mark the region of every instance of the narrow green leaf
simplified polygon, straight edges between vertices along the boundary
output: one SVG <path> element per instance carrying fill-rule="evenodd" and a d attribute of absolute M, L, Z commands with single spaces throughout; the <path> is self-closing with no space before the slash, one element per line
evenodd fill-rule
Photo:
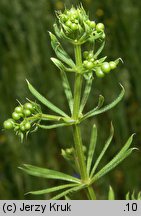
<path fill-rule="evenodd" d="M 43 104 L 55 112 L 65 117 L 68 117 L 68 115 L 66 114 L 61 110 L 53 104 L 43 96 L 30 84 L 28 80 L 26 80 L 28 85 L 28 87 L 31 93 Z"/>
<path fill-rule="evenodd" d="M 120 157 L 120 154 L 124 154 L 125 151 L 131 146 L 133 139 L 133 138 L 135 134 L 132 134 L 127 141 L 120 151 L 117 155 L 116 157 L 118 157 L 118 154 Z M 134 147 L 134 149 L 135 149 L 135 148 Z"/>
<path fill-rule="evenodd" d="M 92 170 L 91 173 L 90 177 L 92 177 L 94 174 L 99 164 L 105 153 L 111 142 L 113 137 L 114 131 L 113 125 L 111 123 L 111 130 L 110 135 L 105 144 L 104 147 L 96 161 Z"/>
<path fill-rule="evenodd" d="M 139 192 L 138 195 L 137 200 L 141 200 L 141 192 Z"/>
<path fill-rule="evenodd" d="M 132 200 L 136 200 L 135 195 L 135 191 L 133 191 L 132 195 L 131 193 L 131 198 Z"/>
<path fill-rule="evenodd" d="M 89 175 L 93 159 L 93 157 L 95 150 L 97 138 L 97 129 L 95 124 L 94 124 L 92 129 L 90 143 L 88 154 L 87 163 L 87 171 L 88 175 Z"/>
<path fill-rule="evenodd" d="M 69 196 L 66 195 L 65 198 L 65 200 L 71 200 Z"/>
<path fill-rule="evenodd" d="M 84 120 L 94 115 L 92 114 L 94 113 L 103 105 L 104 101 L 104 97 L 101 95 L 99 95 L 99 98 L 98 105 L 93 109 L 84 115 L 81 119 L 82 120 Z"/>
<path fill-rule="evenodd" d="M 57 195 L 51 198 L 51 200 L 57 200 L 67 195 L 67 194 L 75 192 L 80 190 L 84 188 L 86 186 L 84 185 L 79 185 L 81 186 L 77 186 L 72 188 L 60 193 L 60 194 Z"/>
<path fill-rule="evenodd" d="M 123 147 L 115 157 L 106 165 L 93 177 L 94 180 L 101 177 L 107 173 L 115 167 L 129 155 L 130 155 L 135 148 L 128 149 L 130 146 L 132 142 L 133 138 L 133 135 L 135 134 L 131 135 Z"/>
<path fill-rule="evenodd" d="M 50 32 L 49 33 L 50 35 L 52 48 L 53 48 L 58 58 L 66 64 L 70 66 L 71 68 L 75 67 L 75 65 L 71 58 L 70 57 L 62 47 L 60 43 L 56 37 L 55 35 Z"/>
<path fill-rule="evenodd" d="M 111 103 L 100 109 L 99 110 L 95 109 L 94 109 L 85 115 L 84 118 L 86 115 L 86 119 L 87 118 L 98 115 L 99 114 L 103 113 L 111 109 L 117 105 L 122 99 L 124 95 L 125 91 L 122 85 L 121 86 L 122 89 L 121 92 L 117 98 Z"/>
<path fill-rule="evenodd" d="M 19 167 L 20 169 L 24 171 L 30 175 L 44 178 L 51 179 L 55 179 L 67 181 L 71 182 L 80 183 L 80 180 L 76 178 L 71 176 L 58 171 L 50 170 L 51 169 L 41 168 L 36 166 L 28 165 L 30 164 L 25 164 L 21 167 Z"/>
<path fill-rule="evenodd" d="M 125 197 L 126 200 L 130 200 L 130 193 L 128 192 L 126 195 L 126 199 Z"/>
<path fill-rule="evenodd" d="M 108 200 L 115 200 L 115 195 L 112 187 L 110 185 L 109 187 Z"/>
<path fill-rule="evenodd" d="M 65 189 L 66 188 L 73 187 L 79 184 L 64 184 L 66 185 L 61 185 L 54 187 L 46 189 L 36 191 L 32 191 L 25 194 L 31 194 L 36 195 L 47 194 L 58 191 L 59 190 Z"/>
<path fill-rule="evenodd" d="M 72 115 L 73 109 L 73 97 L 69 82 L 66 74 L 64 71 L 61 71 L 62 82 L 66 96 L 69 106 L 71 113 Z"/>
<path fill-rule="evenodd" d="M 97 52 L 95 53 L 94 58 L 97 58 L 102 51 L 105 45 L 105 40 L 101 45 Z"/>
<path fill-rule="evenodd" d="M 106 165 L 93 177 L 91 183 L 92 181 L 92 183 L 96 181 L 103 176 L 107 174 L 107 173 L 113 169 L 119 164 L 127 157 L 131 154 L 134 149 L 135 148 L 132 148 L 128 150 L 118 158 L 114 159 L 116 158 L 113 159 Z"/>
<path fill-rule="evenodd" d="M 86 84 L 84 92 L 81 103 L 79 113 L 80 115 L 82 113 L 84 108 L 86 104 L 91 90 L 92 84 L 92 79 L 88 79 L 87 81 L 86 79 Z"/>
<path fill-rule="evenodd" d="M 61 70 L 66 71 L 69 69 L 66 67 L 65 66 L 61 61 L 57 59 L 52 57 L 51 59 L 54 64 Z"/>
<path fill-rule="evenodd" d="M 59 124 L 47 125 L 43 125 L 37 124 L 38 127 L 45 129 L 51 129 L 61 127 L 68 126 L 72 124 L 65 123 L 61 123 Z"/>
<path fill-rule="evenodd" d="M 106 60 L 107 56 L 103 57 L 99 59 L 98 60 L 100 64 L 104 62 Z"/>

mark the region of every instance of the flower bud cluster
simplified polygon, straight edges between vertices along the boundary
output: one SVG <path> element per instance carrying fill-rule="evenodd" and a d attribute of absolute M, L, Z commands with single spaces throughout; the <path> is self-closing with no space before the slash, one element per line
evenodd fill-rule
<path fill-rule="evenodd" d="M 105 74 L 107 74 L 112 70 L 116 68 L 118 63 L 119 63 L 119 59 L 118 59 L 114 61 L 110 61 L 110 62 L 105 61 L 104 62 L 105 58 L 99 59 L 99 60 L 95 58 L 94 53 L 93 55 L 93 51 L 84 51 L 83 54 L 84 59 L 83 64 L 85 74 L 87 72 L 94 71 L 96 75 L 96 76 L 101 78 L 105 76 Z"/>
<path fill-rule="evenodd" d="M 89 17 L 88 16 L 82 6 L 81 7 L 75 8 L 73 7 L 69 10 L 65 10 L 63 13 L 59 11 L 57 14 L 58 19 L 60 24 L 60 28 L 58 28 L 56 24 L 54 25 L 56 33 L 58 36 L 69 40 L 70 42 L 78 44 L 82 44 L 89 40 L 92 41 L 96 38 L 99 38 L 104 39 L 105 37 L 104 29 L 104 25 L 101 23 L 96 24 L 95 21 L 90 21 Z"/>
<path fill-rule="evenodd" d="M 13 113 L 12 114 L 12 118 L 8 119 L 9 120 L 4 121 L 3 125 L 4 129 L 8 129 L 6 130 L 13 129 L 16 133 L 16 134 L 20 135 L 22 133 L 30 131 L 32 122 L 33 122 L 31 117 L 35 114 L 37 113 L 36 107 L 37 106 L 31 103 L 28 102 L 23 105 L 20 104 L 20 105 L 15 108 Z"/>

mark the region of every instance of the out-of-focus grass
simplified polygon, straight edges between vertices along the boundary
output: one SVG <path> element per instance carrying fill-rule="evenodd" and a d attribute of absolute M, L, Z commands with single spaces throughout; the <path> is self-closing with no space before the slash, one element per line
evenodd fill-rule
<path fill-rule="evenodd" d="M 68 7 L 72 4 L 76 5 L 78 1 L 55 1 L 39 0 L 35 2 L 34 0 L 27 1 L 17 0 L 1 0 L 0 3 L 0 125 L 2 130 L 2 122 L 8 118 L 16 105 L 16 98 L 24 103 L 27 97 L 33 99 L 29 93 L 26 85 L 25 78 L 29 79 L 41 92 L 59 106 L 66 110 L 67 108 L 65 99 L 60 82 L 59 72 L 50 61 L 50 57 L 54 55 L 50 45 L 50 41 L 47 30 L 52 31 L 52 25 L 55 20 L 55 10 L 64 8 L 64 2 Z M 112 74 L 101 80 L 95 80 L 90 98 L 86 109 L 90 109 L 97 102 L 98 94 L 103 94 L 107 103 L 119 93 L 119 81 L 123 84 L 126 90 L 126 95 L 123 101 L 113 110 L 87 122 L 82 125 L 82 130 L 84 130 L 84 142 L 88 144 L 90 131 L 90 125 L 96 122 L 98 126 L 99 143 L 97 153 L 101 149 L 102 141 L 108 136 L 110 121 L 112 120 L 115 127 L 115 134 L 113 144 L 107 153 L 107 157 L 103 163 L 109 160 L 114 152 L 118 150 L 123 144 L 129 135 L 134 132 L 137 134 L 134 142 L 134 146 L 139 147 L 141 138 L 140 132 L 141 128 L 141 93 L 141 68 L 140 64 L 141 52 L 141 47 L 140 40 L 141 36 L 140 25 L 141 20 L 140 1 L 135 4 L 133 0 L 111 1 L 86 0 L 81 2 L 89 13 L 91 18 L 99 22 L 104 22 L 107 34 L 107 43 L 103 54 L 109 56 L 109 60 L 121 57 L 124 62 Z M 49 182 L 23 174 L 17 167 L 23 163 L 29 163 L 40 166 L 47 167 L 72 173 L 60 155 L 60 148 L 64 148 L 70 146 L 73 142 L 71 135 L 71 131 L 65 128 L 56 130 L 46 131 L 39 130 L 36 134 L 32 134 L 24 144 L 21 144 L 18 139 L 11 133 L 0 132 L 0 199 L 33 199 L 48 198 L 45 196 L 38 197 L 30 196 L 24 196 L 24 192 L 44 188 L 57 183 L 58 182 Z M 126 190 L 141 189 L 141 178 L 140 171 L 141 161 L 140 152 L 136 152 L 125 162 L 118 168 L 112 172 L 110 176 L 107 176 L 98 183 L 95 188 L 100 198 L 105 198 L 109 182 L 115 189 L 119 198 L 123 198 L 123 192 L 128 192 Z M 71 46 L 67 51 L 72 54 Z M 43 111 L 48 111 L 43 107 Z"/>

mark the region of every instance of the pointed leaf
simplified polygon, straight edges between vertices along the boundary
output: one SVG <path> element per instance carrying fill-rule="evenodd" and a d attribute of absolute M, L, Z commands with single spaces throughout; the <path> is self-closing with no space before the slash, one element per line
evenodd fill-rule
<path fill-rule="evenodd" d="M 61 185 L 54 187 L 46 189 L 36 191 L 32 191 L 25 194 L 31 194 L 36 195 L 47 194 L 58 191 L 59 190 L 65 189 L 66 188 L 73 187 L 79 184 L 64 184 L 66 185 Z"/>
<path fill-rule="evenodd" d="M 84 92 L 81 103 L 79 113 L 80 115 L 82 113 L 84 108 L 86 104 L 91 90 L 92 84 L 92 79 L 88 79 L 87 81 L 86 79 L 86 84 Z"/>
<path fill-rule="evenodd" d="M 133 135 L 131 135 L 123 147 L 115 157 L 107 164 L 94 176 L 92 182 L 93 182 L 100 178 L 106 174 L 111 170 L 114 168 L 127 157 L 130 155 L 135 148 L 130 148 L 129 150 L 129 148 L 131 144 L 133 139 Z"/>
<path fill-rule="evenodd" d="M 135 192 L 134 190 L 131 196 L 131 199 L 134 200 L 136 200 L 135 196 Z"/>
<path fill-rule="evenodd" d="M 76 178 L 71 176 L 58 171 L 50 170 L 51 169 L 41 168 L 39 167 L 26 164 L 25 164 L 21 167 L 19 167 L 20 169 L 24 171 L 30 175 L 44 178 L 51 179 L 57 179 L 67 181 L 78 183 L 80 183 L 80 180 Z"/>
<path fill-rule="evenodd" d="M 47 125 L 43 125 L 37 124 L 38 127 L 45 129 L 51 129 L 60 127 L 67 126 L 71 125 L 72 124 L 65 123 L 61 123 L 59 124 Z"/>
<path fill-rule="evenodd" d="M 113 102 L 98 110 L 96 109 L 97 110 L 94 109 L 85 115 L 84 118 L 86 115 L 87 118 L 98 115 L 99 114 L 103 113 L 111 109 L 117 105 L 122 99 L 124 95 L 125 91 L 122 85 L 121 87 L 122 89 L 120 94 L 119 95 Z"/>
<path fill-rule="evenodd" d="M 27 81 L 28 87 L 30 91 L 39 101 L 50 109 L 59 114 L 63 116 L 68 117 L 65 113 L 53 104 L 43 96 L 30 84 L 28 80 Z"/>
<path fill-rule="evenodd" d="M 70 68 L 65 67 L 65 66 L 61 61 L 57 59 L 52 57 L 51 59 L 52 61 L 60 70 L 66 71 Z"/>
<path fill-rule="evenodd" d="M 65 198 L 65 200 L 71 200 L 69 196 L 66 195 Z"/>
<path fill-rule="evenodd" d="M 88 175 L 89 175 L 93 159 L 93 157 L 96 145 L 97 137 L 97 129 L 95 124 L 94 124 L 92 129 L 90 143 L 88 154 L 87 163 L 87 171 Z"/>
<path fill-rule="evenodd" d="M 105 144 L 104 147 L 96 161 L 93 168 L 91 172 L 91 176 L 90 174 L 91 177 L 94 175 L 95 171 L 97 168 L 101 160 L 105 153 L 111 142 L 113 137 L 114 131 L 113 125 L 111 123 L 111 130 L 110 135 Z"/>
<path fill-rule="evenodd" d="M 68 79 L 66 73 L 63 71 L 61 71 L 62 82 L 63 84 L 64 89 L 66 96 L 69 106 L 71 113 L 72 115 L 73 109 L 73 98 L 72 93 Z"/>
<path fill-rule="evenodd" d="M 71 58 L 70 57 L 62 47 L 60 43 L 56 37 L 55 35 L 50 32 L 49 32 L 51 39 L 51 43 L 52 47 L 54 50 L 58 58 L 66 64 L 70 66 L 71 68 L 75 67 L 75 65 Z"/>
<path fill-rule="evenodd" d="M 102 51 L 105 45 L 105 40 L 101 45 L 97 52 L 95 53 L 94 58 L 97 58 Z"/>
<path fill-rule="evenodd" d="M 99 98 L 98 105 L 93 109 L 87 113 L 82 117 L 82 120 L 84 120 L 94 115 L 92 114 L 94 113 L 103 105 L 104 101 L 104 97 L 101 95 L 99 95 Z"/>
<path fill-rule="evenodd" d="M 130 193 L 128 192 L 126 195 L 126 199 L 125 197 L 126 200 L 130 200 Z"/>
<path fill-rule="evenodd" d="M 84 185 L 79 185 L 81 186 L 77 186 L 72 188 L 60 193 L 60 194 L 57 195 L 51 198 L 51 200 L 57 200 L 67 195 L 67 194 L 75 192 L 80 190 L 84 188 L 86 186 Z"/>
<path fill-rule="evenodd" d="M 114 159 L 112 160 L 105 166 L 93 177 L 91 183 L 92 181 L 92 183 L 96 181 L 100 178 L 105 175 L 110 171 L 113 169 L 127 157 L 131 154 L 134 149 L 135 148 L 132 148 L 128 150 L 124 153 L 126 154 L 122 154 L 119 159 L 117 157 L 115 161 Z"/>
<path fill-rule="evenodd" d="M 110 185 L 109 187 L 108 200 L 115 200 L 115 195 L 112 187 Z"/>

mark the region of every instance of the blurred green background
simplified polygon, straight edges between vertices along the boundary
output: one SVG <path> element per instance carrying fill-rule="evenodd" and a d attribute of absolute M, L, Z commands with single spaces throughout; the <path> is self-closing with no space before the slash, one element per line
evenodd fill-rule
<path fill-rule="evenodd" d="M 55 67 L 50 60 L 50 57 L 55 56 L 51 48 L 48 31 L 53 31 L 52 25 L 56 19 L 54 10 L 63 10 L 65 6 L 77 5 L 78 1 L 44 0 L 1 0 L 0 3 L 0 199 L 47 199 L 50 197 L 44 196 L 24 196 L 24 193 L 31 190 L 36 190 L 48 187 L 58 183 L 54 181 L 49 181 L 32 177 L 22 173 L 18 168 L 22 163 L 30 163 L 34 165 L 46 167 L 73 174 L 72 170 L 60 155 L 60 149 L 68 147 L 73 143 L 71 130 L 62 128 L 61 129 L 45 131 L 41 130 L 29 136 L 28 140 L 21 144 L 18 138 L 12 133 L 7 133 L 2 130 L 3 121 L 9 117 L 17 104 L 16 99 L 21 102 L 25 103 L 27 97 L 34 100 L 27 88 L 25 78 L 29 79 L 32 84 L 43 94 L 57 105 L 67 110 L 67 105 L 61 84 L 59 71 Z M 136 133 L 133 145 L 140 149 L 127 158 L 121 165 L 99 181 L 94 187 L 97 193 L 98 199 L 107 199 L 107 193 L 109 184 L 115 189 L 117 199 L 124 199 L 124 194 L 128 191 L 137 191 L 141 190 L 141 108 L 141 45 L 140 41 L 141 37 L 141 2 L 136 0 L 99 0 L 87 0 L 81 1 L 86 11 L 89 11 L 90 19 L 105 23 L 107 36 L 105 48 L 103 54 L 108 56 L 109 60 L 121 57 L 124 62 L 111 74 L 100 80 L 95 80 L 89 100 L 86 109 L 92 108 L 96 104 L 99 93 L 103 95 L 106 103 L 110 102 L 112 98 L 116 97 L 120 91 L 119 82 L 126 88 L 126 94 L 123 101 L 115 108 L 107 113 L 85 122 L 82 126 L 84 143 L 88 146 L 91 126 L 96 121 L 98 130 L 98 144 L 96 152 L 97 156 L 100 151 L 105 140 L 109 134 L 110 124 L 112 119 L 115 129 L 115 134 L 113 142 L 104 159 L 103 164 L 111 158 L 123 145 L 131 133 Z M 76 199 L 84 199 L 85 195 L 79 194 Z M 67 47 L 67 51 L 72 54 L 72 47 Z M 44 112 L 49 112 L 44 107 L 43 107 Z"/>

